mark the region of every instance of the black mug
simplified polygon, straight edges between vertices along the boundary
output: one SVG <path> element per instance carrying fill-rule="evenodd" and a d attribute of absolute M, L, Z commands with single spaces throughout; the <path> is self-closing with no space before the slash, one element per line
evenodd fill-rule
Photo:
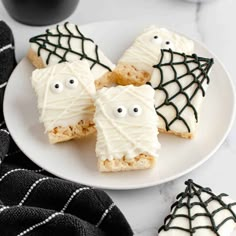
<path fill-rule="evenodd" d="M 5 7 L 11 17 L 20 22 L 25 24 L 39 26 L 53 24 L 63 20 L 68 17 L 73 13 L 77 6 L 80 0 L 2 0 Z"/>

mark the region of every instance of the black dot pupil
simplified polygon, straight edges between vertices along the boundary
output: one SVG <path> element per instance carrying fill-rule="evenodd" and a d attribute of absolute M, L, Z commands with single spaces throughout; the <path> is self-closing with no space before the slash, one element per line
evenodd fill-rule
<path fill-rule="evenodd" d="M 166 44 L 169 45 L 171 43 L 168 41 L 166 41 Z"/>
<path fill-rule="evenodd" d="M 134 112 L 138 112 L 138 108 L 134 108 L 133 110 Z"/>
<path fill-rule="evenodd" d="M 73 84 L 74 82 L 75 81 L 71 79 L 69 82 L 71 83 L 69 84 Z"/>
<path fill-rule="evenodd" d="M 55 87 L 57 90 L 59 88 L 59 84 L 55 84 L 54 88 Z"/>
<path fill-rule="evenodd" d="M 159 36 L 154 36 L 154 39 L 157 39 L 158 37 Z"/>
<path fill-rule="evenodd" d="M 120 113 L 122 112 L 122 108 L 118 108 L 117 110 L 119 114 Z"/>

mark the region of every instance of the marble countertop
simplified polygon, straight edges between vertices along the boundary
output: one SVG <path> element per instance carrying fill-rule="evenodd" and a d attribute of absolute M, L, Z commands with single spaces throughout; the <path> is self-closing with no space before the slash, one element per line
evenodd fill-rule
<path fill-rule="evenodd" d="M 68 21 L 80 24 L 86 24 L 91 22 L 123 19 L 140 18 L 156 24 L 168 25 L 176 30 L 184 33 L 205 43 L 209 49 L 215 53 L 225 65 L 232 77 L 235 85 L 236 83 L 236 77 L 234 51 L 236 53 L 236 29 L 235 25 L 236 17 L 235 13 L 236 5 L 236 1 L 232 0 L 219 0 L 205 1 L 194 3 L 182 0 L 121 0 L 117 1 L 111 0 L 81 0 L 80 4 L 72 16 L 68 18 Z M 174 201 L 175 196 L 185 188 L 184 181 L 190 178 L 201 185 L 211 187 L 216 193 L 225 192 L 229 194 L 231 198 L 236 199 L 236 188 L 232 187 L 233 181 L 236 176 L 234 168 L 236 164 L 236 124 L 235 121 L 232 130 L 223 144 L 210 160 L 192 172 L 178 179 L 159 186 L 138 190 L 116 191 L 106 191 L 120 208 L 130 223 L 136 235 L 149 236 L 157 235 L 158 228 L 162 225 L 164 218 L 169 212 L 169 207 Z M 23 25 L 10 18 L 0 2 L 0 17 L 9 24 L 12 29 L 15 36 L 16 46 L 16 54 L 18 62 L 25 55 L 28 48 L 28 38 L 42 31 L 44 27 L 35 27 Z"/>

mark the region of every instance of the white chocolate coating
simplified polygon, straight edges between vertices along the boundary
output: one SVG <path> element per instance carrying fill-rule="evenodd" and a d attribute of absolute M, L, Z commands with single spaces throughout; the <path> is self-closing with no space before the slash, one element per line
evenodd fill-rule
<path fill-rule="evenodd" d="M 230 220 L 225 223 L 219 228 L 218 232 L 220 236 L 231 236 L 231 234 L 236 228 L 236 223 L 232 220 Z M 200 216 L 195 218 L 195 219 L 191 221 L 192 227 L 203 226 L 207 226 L 211 227 L 212 225 L 209 217 L 204 216 Z M 222 210 L 216 214 L 213 218 L 215 222 L 216 226 L 223 222 L 227 218 L 233 215 L 227 210 Z M 158 235 L 161 236 L 190 236 L 190 233 L 175 229 L 172 229 L 167 231 L 162 230 Z M 178 227 L 189 229 L 189 219 L 182 217 L 178 217 L 173 220 L 170 226 L 173 227 L 177 226 Z M 212 230 L 208 229 L 198 229 L 192 236 L 217 236 Z M 216 210 L 222 206 L 218 201 L 214 200 L 208 204 L 208 209 L 211 214 L 215 210 Z M 198 206 L 192 207 L 190 212 L 191 216 L 201 213 L 207 213 L 202 207 Z M 181 214 L 188 215 L 187 208 L 183 207 L 177 210 L 176 214 Z M 228 197 L 222 197 L 223 202 L 227 204 L 235 202 Z M 209 195 L 202 193 L 201 198 L 203 202 L 207 201 L 209 199 Z M 196 196 L 190 200 L 192 202 L 199 202 L 199 200 Z M 236 206 L 232 206 L 232 209 L 235 215 L 236 213 Z"/>
<path fill-rule="evenodd" d="M 194 50 L 194 42 L 186 38 L 168 30 L 164 28 L 159 28 L 155 26 L 150 26 L 145 32 L 138 36 L 132 45 L 128 48 L 118 62 L 121 63 L 130 64 L 134 66 L 139 70 L 143 70 L 148 72 L 151 74 L 153 70 L 152 66 L 158 63 L 160 58 L 161 49 L 167 49 L 171 48 L 171 49 L 179 52 L 183 52 L 187 54 L 192 54 Z"/>
<path fill-rule="evenodd" d="M 154 107 L 154 91 L 150 86 L 146 85 L 135 87 L 132 85 L 127 86 L 120 86 L 108 88 L 104 88 L 98 91 L 96 96 L 95 105 L 96 108 L 94 121 L 97 129 L 97 134 L 96 155 L 102 160 L 107 160 L 118 159 L 125 157 L 128 159 L 132 159 L 142 153 L 157 157 L 160 146 L 157 136 L 158 135 L 156 113 Z M 116 111 L 120 108 L 122 112 Z M 137 112 L 135 112 L 134 108 L 137 108 Z M 118 115 L 123 112 L 124 114 Z"/>
<path fill-rule="evenodd" d="M 70 46 L 71 50 L 84 55 L 82 46 L 83 44 L 85 54 L 92 59 L 97 60 L 96 51 L 96 44 L 90 40 L 86 40 L 82 42 L 80 35 L 77 30 L 76 25 L 70 23 L 66 23 L 67 27 L 71 33 Z M 69 48 L 68 41 L 68 37 L 62 37 L 60 38 L 52 36 L 47 36 L 48 41 L 53 44 L 58 45 L 58 40 L 62 46 L 67 49 Z M 106 73 L 110 71 L 99 64 L 97 64 L 91 69 L 96 80 L 101 77 Z M 101 63 L 107 66 L 112 70 L 115 66 L 104 54 L 98 47 L 97 52 L 99 59 Z M 66 61 L 73 61 L 81 59 L 81 57 L 69 51 L 66 55 Z M 49 55 L 48 51 L 41 48 L 40 51 L 40 56 L 45 66 L 47 66 L 46 62 Z M 48 66 L 56 64 L 60 62 L 61 58 L 51 53 L 50 58 Z M 68 35 L 68 31 L 66 30 L 65 25 L 59 25 L 58 30 L 63 34 Z M 35 53 L 38 53 L 39 46 L 36 42 L 31 42 L 31 47 Z M 66 50 L 57 47 L 56 52 L 59 56 L 63 56 Z M 57 28 L 51 29 L 48 31 L 53 34 L 58 34 Z M 53 51 L 54 47 L 48 44 L 46 44 L 47 49 Z M 90 68 L 94 62 L 86 59 L 82 59 L 88 61 Z M 45 39 L 45 36 L 41 36 L 40 38 Z"/>
<path fill-rule="evenodd" d="M 38 98 L 38 108 L 40 112 L 40 122 L 43 122 L 45 127 L 45 132 L 49 131 L 58 126 L 66 127 L 69 125 L 74 125 L 83 120 L 93 120 L 94 111 L 93 104 L 96 91 L 94 83 L 94 79 L 87 62 L 78 60 L 78 61 L 61 63 L 42 69 L 36 69 L 32 74 L 32 84 Z M 66 83 L 72 78 L 77 81 L 73 89 Z M 52 87 L 56 85 L 60 85 L 60 92 L 54 91 L 58 89 Z"/>
<path fill-rule="evenodd" d="M 169 96 L 168 98 L 164 91 L 157 89 L 155 91 L 155 106 L 156 108 L 163 104 L 166 99 L 171 97 L 177 94 L 180 90 L 179 85 L 175 82 L 171 83 L 164 87 L 167 92 Z M 194 114 L 194 110 L 188 106 L 182 111 L 181 116 L 186 122 L 190 130 L 190 133 L 194 133 L 197 127 L 197 122 Z M 176 116 L 176 111 L 173 105 L 165 105 L 158 109 L 158 111 L 161 115 L 165 117 L 169 124 Z M 192 106 L 194 107 L 198 114 L 198 121 L 199 119 L 200 108 L 204 98 L 201 90 L 199 89 L 191 101 Z M 183 94 L 179 93 L 176 97 L 170 100 L 177 108 L 180 112 L 185 105 L 186 105 L 187 101 L 186 97 Z M 161 67 L 163 75 L 163 79 L 162 84 L 168 83 L 170 81 L 174 79 L 174 73 L 173 69 L 168 66 Z M 189 132 L 185 124 L 181 120 L 177 120 L 170 126 L 170 130 L 179 133 L 187 133 Z M 182 57 L 174 55 L 174 62 L 181 62 L 179 65 L 174 67 L 177 75 L 179 76 L 184 75 L 187 71 L 186 66 L 182 63 Z M 156 88 L 161 82 L 161 75 L 159 69 L 155 68 L 153 71 L 150 82 L 153 88 Z M 177 81 L 181 84 L 181 88 L 187 87 L 193 80 L 193 75 L 186 75 Z M 189 98 L 192 96 L 197 88 L 197 84 L 193 84 L 184 91 Z M 166 126 L 165 122 L 163 118 L 159 117 L 158 129 L 159 128 L 166 130 Z M 165 52 L 161 64 L 169 63 L 170 59 L 170 54 Z M 208 86 L 206 78 L 202 84 L 202 87 L 206 93 Z M 199 66 L 195 63 L 188 63 L 189 68 L 193 69 Z M 198 69 L 193 72 L 193 74 L 197 75 L 201 72 Z M 197 80 L 201 81 L 202 77 Z"/>

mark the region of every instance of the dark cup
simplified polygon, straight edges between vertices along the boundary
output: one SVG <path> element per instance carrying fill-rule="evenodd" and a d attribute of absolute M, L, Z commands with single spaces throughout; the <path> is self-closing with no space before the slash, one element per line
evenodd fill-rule
<path fill-rule="evenodd" d="M 53 24 L 63 20 L 68 17 L 73 13 L 77 6 L 80 0 L 2 0 L 3 4 L 10 15 L 12 17 L 16 20 L 20 22 L 25 24 L 39 26 Z"/>

